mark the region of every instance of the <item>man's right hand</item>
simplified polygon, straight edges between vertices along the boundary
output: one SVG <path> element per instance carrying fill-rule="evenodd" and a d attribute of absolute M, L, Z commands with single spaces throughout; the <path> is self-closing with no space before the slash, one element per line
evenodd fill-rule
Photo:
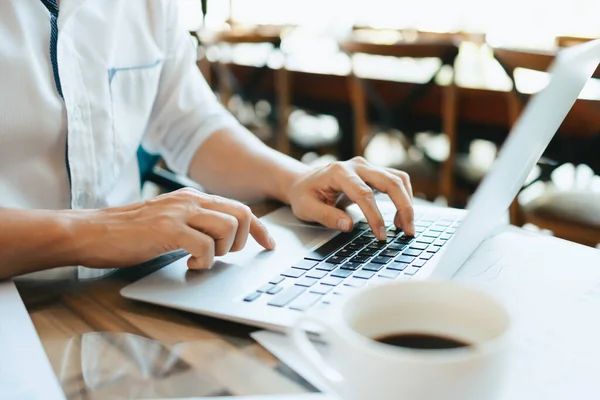
<path fill-rule="evenodd" d="M 264 248 L 270 250 L 275 247 L 275 243 L 265 227 L 247 206 L 235 201 L 216 196 L 208 195 L 193 189 L 183 189 L 145 201 L 126 206 L 85 212 L 70 213 L 74 216 L 73 231 L 79 240 L 83 241 L 78 250 L 80 264 L 92 268 L 111 268 L 136 265 L 173 250 L 183 249 L 192 254 L 187 263 L 190 269 L 206 269 L 212 266 L 214 257 L 241 250 L 245 245 L 249 234 Z"/>

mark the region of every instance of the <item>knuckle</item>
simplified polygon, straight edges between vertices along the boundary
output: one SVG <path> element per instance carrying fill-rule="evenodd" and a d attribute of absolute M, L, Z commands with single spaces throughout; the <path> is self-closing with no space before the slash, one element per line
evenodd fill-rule
<path fill-rule="evenodd" d="M 357 190 L 359 196 L 368 200 L 370 200 L 374 198 L 374 193 L 372 189 L 364 183 L 360 185 L 359 186 Z"/>
<path fill-rule="evenodd" d="M 223 223 L 226 229 L 229 233 L 234 233 L 237 231 L 239 224 L 238 219 L 233 216 L 229 215 L 223 215 Z"/>
<path fill-rule="evenodd" d="M 341 175 L 342 174 L 347 174 L 347 170 L 343 163 L 339 162 L 335 162 L 335 163 L 330 164 L 329 169 L 335 174 Z"/>
<path fill-rule="evenodd" d="M 204 236 L 198 240 L 198 247 L 202 252 L 205 256 L 211 256 L 214 251 L 214 240 L 208 236 Z"/>
<path fill-rule="evenodd" d="M 238 214 L 239 212 L 238 218 L 242 221 L 246 221 L 250 219 L 252 215 L 252 212 L 249 206 L 246 205 L 241 203 L 238 203 Z"/>
<path fill-rule="evenodd" d="M 355 156 L 357 157 L 353 157 L 350 161 L 357 164 L 363 165 L 367 165 L 368 163 L 368 162 L 364 157 L 360 156 Z"/>

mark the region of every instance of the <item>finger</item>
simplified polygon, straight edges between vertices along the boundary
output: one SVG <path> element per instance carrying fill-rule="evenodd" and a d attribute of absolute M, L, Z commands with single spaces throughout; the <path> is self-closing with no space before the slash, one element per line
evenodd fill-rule
<path fill-rule="evenodd" d="M 189 226 L 211 237 L 214 242 L 214 252 L 216 256 L 221 256 L 227 254 L 231 249 L 238 231 L 239 231 L 238 220 L 234 217 L 228 214 L 207 209 L 198 208 L 198 211 L 188 218 L 187 222 Z"/>
<path fill-rule="evenodd" d="M 378 190 L 388 195 L 394 204 L 398 212 L 400 218 L 401 224 L 400 228 L 408 235 L 414 235 L 414 213 L 412 205 L 412 200 L 406 189 L 404 182 L 398 177 L 390 173 L 383 169 L 369 166 L 361 166 L 356 168 L 357 173 L 367 183 Z"/>
<path fill-rule="evenodd" d="M 251 223 L 253 215 L 249 207 L 241 203 L 231 200 L 216 196 L 211 196 L 211 197 L 202 202 L 202 207 L 211 210 L 227 214 L 232 216 L 238 220 L 238 228 L 231 247 L 229 250 L 233 252 L 241 250 L 245 247 L 251 227 Z"/>
<path fill-rule="evenodd" d="M 253 213 L 251 216 L 250 233 L 257 242 L 259 244 L 268 250 L 273 250 L 276 245 L 275 241 L 268 231 L 266 227 Z"/>
<path fill-rule="evenodd" d="M 214 240 L 207 235 L 192 228 L 187 227 L 177 236 L 177 247 L 181 248 L 187 251 L 192 256 L 188 259 L 187 264 L 190 269 L 208 269 L 214 264 Z"/>
<path fill-rule="evenodd" d="M 307 222 L 317 222 L 329 228 L 347 232 L 351 231 L 353 228 L 353 221 L 351 217 L 339 208 L 320 201 L 315 198 L 308 198 L 302 205 L 302 210 L 296 215 L 301 219 Z"/>
<path fill-rule="evenodd" d="M 366 218 L 368 223 L 376 237 L 380 240 L 386 240 L 386 230 L 383 218 L 376 204 L 374 194 L 372 190 L 356 172 L 352 169 L 339 164 L 335 164 L 336 166 L 331 177 L 330 186 L 335 190 L 342 192 L 355 203 L 359 206 Z"/>
<path fill-rule="evenodd" d="M 386 171 L 398 177 L 402 180 L 411 199 L 413 199 L 414 195 L 410 178 L 409 174 L 403 171 L 392 168 L 386 168 Z"/>

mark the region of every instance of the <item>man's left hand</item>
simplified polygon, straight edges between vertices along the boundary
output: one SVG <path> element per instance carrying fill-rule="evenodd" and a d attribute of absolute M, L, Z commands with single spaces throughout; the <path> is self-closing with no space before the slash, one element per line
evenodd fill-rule
<path fill-rule="evenodd" d="M 351 217 L 336 206 L 344 196 L 359 206 L 366 218 L 369 225 L 379 240 L 386 240 L 386 229 L 383 217 L 377 206 L 373 189 L 388 194 L 397 209 L 394 224 L 408 235 L 414 235 L 414 214 L 412 204 L 412 189 L 408 174 L 402 171 L 374 166 L 361 157 L 357 157 L 347 161 L 334 163 L 308 172 L 302 175 L 292 183 L 288 196 L 294 214 L 299 218 L 307 222 L 316 222 L 330 228 L 347 232 L 353 230 L 353 222 Z"/>

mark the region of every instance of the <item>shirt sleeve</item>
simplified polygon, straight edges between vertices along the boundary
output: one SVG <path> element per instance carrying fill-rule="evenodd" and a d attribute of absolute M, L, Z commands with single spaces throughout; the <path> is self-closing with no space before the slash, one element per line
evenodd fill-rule
<path fill-rule="evenodd" d="M 239 123 L 219 102 L 196 65 L 196 52 L 189 34 L 180 24 L 177 6 L 174 1 L 166 1 L 167 21 L 165 47 L 165 53 L 158 91 L 147 129 L 142 142 L 142 147 L 148 152 L 161 155 L 171 169 L 177 173 L 187 176 L 190 164 L 196 151 L 211 134 L 219 130 L 230 128 L 237 129 Z"/>

